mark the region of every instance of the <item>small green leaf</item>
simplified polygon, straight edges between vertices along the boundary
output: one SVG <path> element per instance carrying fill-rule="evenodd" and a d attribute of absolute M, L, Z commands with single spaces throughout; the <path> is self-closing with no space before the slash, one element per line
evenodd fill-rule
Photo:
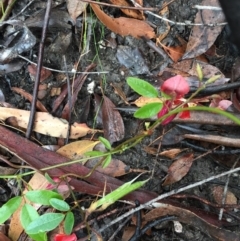
<path fill-rule="evenodd" d="M 30 223 L 29 225 L 26 229 L 26 233 L 31 234 L 36 234 L 40 232 L 46 232 L 50 231 L 54 229 L 61 223 L 64 218 L 65 215 L 61 213 L 48 213 L 44 214 Z"/>
<path fill-rule="evenodd" d="M 20 220 L 23 227 L 25 230 L 29 225 L 30 223 L 39 217 L 39 215 L 35 209 L 30 205 L 29 204 L 25 204 L 22 208 L 20 216 Z M 47 241 L 47 236 L 46 232 L 40 232 L 36 234 L 29 234 L 29 235 L 33 240 L 38 241 Z"/>
<path fill-rule="evenodd" d="M 74 223 L 74 216 L 72 212 L 68 212 L 66 215 L 64 222 L 64 232 L 68 235 L 70 235 L 72 232 L 73 227 Z"/>
<path fill-rule="evenodd" d="M 102 156 L 103 152 L 99 151 L 91 151 L 84 153 L 84 156 L 91 157 L 97 157 Z"/>
<path fill-rule="evenodd" d="M 12 198 L 0 208 L 0 224 L 4 223 L 13 213 L 17 210 L 21 203 L 22 197 L 18 196 Z"/>
<path fill-rule="evenodd" d="M 104 161 L 103 162 L 102 167 L 105 168 L 109 165 L 112 159 L 112 157 L 110 154 L 106 156 Z"/>
<path fill-rule="evenodd" d="M 107 207 L 115 202 L 121 198 L 129 193 L 130 193 L 143 186 L 149 179 L 142 181 L 140 181 L 133 183 L 138 177 L 137 177 L 132 180 L 124 184 L 110 193 L 103 197 L 97 201 L 92 203 L 88 210 L 91 214 L 91 212 L 96 210 L 97 208 L 101 206 L 102 211 L 103 210 L 107 208 Z"/>
<path fill-rule="evenodd" d="M 146 105 L 145 105 L 139 109 L 134 113 L 134 117 L 137 118 L 144 119 L 152 117 L 158 114 L 159 112 L 162 108 L 163 104 L 161 103 L 150 103 Z"/>
<path fill-rule="evenodd" d="M 106 139 L 102 137 L 99 137 L 99 141 L 106 147 L 106 149 L 110 150 L 112 148 L 110 142 Z"/>
<path fill-rule="evenodd" d="M 59 194 L 53 191 L 47 190 L 36 190 L 32 191 L 28 191 L 26 194 L 26 198 L 32 202 L 44 205 L 50 205 L 49 201 L 51 198 L 55 198 L 60 199 L 62 200 L 62 196 Z"/>
<path fill-rule="evenodd" d="M 63 200 L 62 200 L 55 198 L 51 198 L 49 201 L 50 205 L 54 208 L 60 211 L 66 212 L 64 211 L 69 211 L 70 207 L 69 207 L 68 203 L 67 203 Z"/>
<path fill-rule="evenodd" d="M 133 77 L 128 77 L 127 80 L 128 85 L 136 92 L 140 95 L 147 97 L 158 97 L 158 91 L 152 85 L 145 81 L 141 79 Z"/>

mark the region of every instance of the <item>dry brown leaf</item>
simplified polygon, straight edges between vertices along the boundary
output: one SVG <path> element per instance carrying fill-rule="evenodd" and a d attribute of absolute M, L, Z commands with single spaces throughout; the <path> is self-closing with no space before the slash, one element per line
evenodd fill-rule
<path fill-rule="evenodd" d="M 174 148 L 173 149 L 167 150 L 160 153 L 159 154 L 159 155 L 167 157 L 173 159 L 180 153 L 183 151 L 182 149 Z"/>
<path fill-rule="evenodd" d="M 145 22 L 140 20 L 128 18 L 121 17 L 119 18 L 112 18 L 103 12 L 97 4 L 90 4 L 93 10 L 100 21 L 108 28 L 112 31 L 120 35 L 125 36 L 131 35 L 132 36 L 136 38 L 139 38 L 144 37 L 148 39 L 150 39 L 155 38 L 155 34 L 152 27 Z"/>
<path fill-rule="evenodd" d="M 165 45 L 160 42 L 158 42 L 165 51 L 174 62 L 177 62 L 181 57 L 182 59 L 183 54 L 184 54 L 186 47 L 187 46 L 169 46 L 169 47 Z"/>
<path fill-rule="evenodd" d="M 80 141 L 76 141 L 66 145 L 57 150 L 57 153 L 61 154 L 61 155 L 70 159 L 75 160 L 82 158 L 84 153 L 89 152 L 87 151 L 92 151 L 95 145 L 99 143 L 99 141 L 81 140 Z"/>
<path fill-rule="evenodd" d="M 102 111 L 102 120 L 104 132 L 104 137 L 109 140 L 110 144 L 111 143 L 122 140 L 124 137 L 125 133 L 125 129 L 123 121 L 121 116 L 119 112 L 114 108 L 116 108 L 115 106 L 109 98 L 105 96 L 103 96 L 104 102 L 103 100 Z"/>
<path fill-rule="evenodd" d="M 214 199 L 217 204 L 222 204 L 223 195 L 224 191 L 224 187 L 220 186 L 214 186 L 212 190 L 212 194 Z M 237 203 L 237 199 L 235 195 L 230 191 L 228 189 L 226 196 L 225 202 L 223 203 L 230 205 L 238 204 Z"/>
<path fill-rule="evenodd" d="M 168 173 L 165 180 L 163 184 L 162 184 L 163 186 L 170 185 L 182 179 L 188 172 L 192 164 L 194 155 L 191 153 L 189 153 L 183 156 L 173 163 L 171 165 L 168 170 Z"/>
<path fill-rule="evenodd" d="M 206 26 L 206 24 L 216 24 L 221 23 L 225 21 L 225 19 L 224 15 L 222 11 L 218 11 L 206 9 L 202 9 L 204 10 L 199 10 L 197 14 L 195 19 L 195 23 L 202 24 L 202 25 L 193 27 L 190 36 L 187 46 L 186 52 L 183 57 L 183 59 L 188 59 L 193 58 L 202 54 L 206 52 L 213 44 L 218 36 L 221 32 L 224 26 L 213 26 L 215 27 Z M 218 1 L 214 0 L 203 0 L 201 5 L 219 7 L 220 5 Z"/>
<path fill-rule="evenodd" d="M 71 17 L 74 21 L 75 22 L 76 22 L 76 18 L 81 15 L 86 8 L 87 4 L 86 2 L 82 2 L 81 0 L 67 0 L 67 8 L 69 13 Z"/>
<path fill-rule="evenodd" d="M 131 171 L 130 167 L 125 164 L 125 163 L 120 160 L 116 159 L 113 158 L 110 163 L 106 168 L 101 168 L 103 167 L 99 166 L 96 168 L 97 171 L 113 177 L 117 177 L 125 175 Z M 100 160 L 94 159 L 96 160 L 92 159 L 93 160 L 89 160 L 85 165 L 86 166 L 89 168 L 94 168 L 94 167 L 98 162 Z"/>
<path fill-rule="evenodd" d="M 55 137 L 66 138 L 68 134 L 68 123 L 66 120 L 59 118 L 53 117 L 51 114 L 43 112 L 36 112 L 34 127 L 34 131 L 45 135 L 49 135 Z M 0 118 L 1 120 L 5 120 L 9 117 L 15 116 L 17 119 L 18 126 L 26 129 L 28 124 L 30 113 L 30 111 L 22 110 L 11 108 L 0 107 Z M 97 132 L 97 130 L 90 129 L 85 123 L 77 123 L 75 122 L 71 127 L 71 131 L 70 138 L 72 139 L 76 139 L 80 137 L 84 136 L 88 134 Z"/>
<path fill-rule="evenodd" d="M 144 20 L 145 18 L 144 13 L 143 15 L 143 11 L 130 9 L 122 9 L 120 8 L 123 13 L 130 17 L 137 19 Z M 133 6 L 131 5 L 125 0 L 110 0 L 111 3 L 115 5 L 124 6 Z"/>
<path fill-rule="evenodd" d="M 25 199 L 17 210 L 13 215 L 10 222 L 9 231 L 9 237 L 10 237 L 12 241 L 17 241 L 23 230 L 20 220 L 20 213 L 22 208 L 25 203 L 29 203 L 31 202 L 26 199 Z M 43 175 L 37 172 L 36 172 L 28 183 L 32 190 L 37 190 L 46 189 L 46 188 L 49 183 Z M 41 205 L 36 204 L 32 204 L 33 207 L 37 210 Z M 25 193 L 29 190 L 25 189 L 23 192 L 24 193 Z"/>
<path fill-rule="evenodd" d="M 203 75 L 206 78 L 210 78 L 215 75 L 221 75 L 221 77 L 225 77 L 224 76 L 220 70 L 216 67 L 204 62 L 198 60 L 190 59 L 188 60 L 183 60 L 177 63 L 172 64 L 172 68 L 176 69 L 177 70 L 183 71 L 191 75 L 192 76 L 198 76 L 197 71 L 197 64 L 199 64 L 200 65 L 202 69 Z"/>

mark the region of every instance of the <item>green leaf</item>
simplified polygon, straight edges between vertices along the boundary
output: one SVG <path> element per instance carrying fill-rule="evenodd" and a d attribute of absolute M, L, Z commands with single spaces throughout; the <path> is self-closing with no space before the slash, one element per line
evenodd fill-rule
<path fill-rule="evenodd" d="M 127 80 L 128 85 L 136 92 L 140 95 L 147 97 L 158 97 L 158 91 L 152 85 L 145 81 L 141 79 L 133 77 L 128 77 Z"/>
<path fill-rule="evenodd" d="M 97 157 L 102 156 L 103 152 L 99 151 L 91 151 L 84 153 L 84 156 L 91 157 Z"/>
<path fill-rule="evenodd" d="M 40 232 L 45 232 L 50 231 L 56 228 L 61 222 L 64 218 L 65 215 L 61 213 L 48 213 L 44 214 L 30 223 L 28 227 L 26 229 L 26 233 L 31 234 L 36 234 Z"/>
<path fill-rule="evenodd" d="M 73 227 L 74 223 L 74 216 L 72 212 L 68 212 L 66 215 L 64 222 L 64 232 L 68 235 L 70 235 L 72 232 Z"/>
<path fill-rule="evenodd" d="M 139 109 L 134 113 L 134 117 L 137 118 L 144 119 L 152 117 L 158 114 L 159 112 L 162 108 L 163 104 L 161 103 L 150 103 L 145 105 Z"/>
<path fill-rule="evenodd" d="M 51 198 L 55 198 L 60 199 L 62 200 L 62 196 L 59 194 L 53 191 L 47 190 L 36 190 L 32 191 L 28 191 L 26 194 L 26 198 L 32 202 L 44 205 L 50 205 L 49 201 Z"/>
<path fill-rule="evenodd" d="M 62 200 L 55 198 L 51 198 L 49 201 L 50 205 L 54 208 L 60 211 L 66 212 L 64 211 L 69 211 L 70 207 L 69 207 L 68 203 L 67 203 L 63 200 Z"/>
<path fill-rule="evenodd" d="M 101 210 L 103 210 L 107 208 L 107 207 L 115 202 L 121 198 L 129 193 L 130 193 L 143 186 L 149 179 L 142 181 L 140 181 L 133 183 L 138 177 L 137 175 L 137 177 L 130 181 L 124 184 L 110 193 L 103 197 L 97 201 L 92 203 L 89 208 L 88 210 L 89 212 L 90 213 L 94 211 L 99 207 L 101 206 Z"/>
<path fill-rule="evenodd" d="M 29 225 L 30 223 L 39 217 L 39 215 L 37 211 L 30 205 L 29 204 L 25 204 L 22 208 L 20 215 L 20 220 L 23 227 L 25 230 Z M 46 232 L 40 232 L 36 234 L 29 234 L 29 235 L 33 240 L 38 241 L 47 241 L 47 236 Z"/>
<path fill-rule="evenodd" d="M 22 197 L 18 196 L 13 198 L 12 198 L 0 208 L 0 224 L 4 223 L 7 219 L 9 219 L 12 214 L 17 210 L 21 203 Z"/>
<path fill-rule="evenodd" d="M 109 165 L 112 159 L 112 157 L 110 154 L 106 156 L 104 161 L 103 162 L 102 167 L 105 168 Z"/>
<path fill-rule="evenodd" d="M 106 149 L 110 150 L 112 148 L 110 142 L 106 139 L 102 137 L 99 137 L 99 141 L 106 147 Z"/>

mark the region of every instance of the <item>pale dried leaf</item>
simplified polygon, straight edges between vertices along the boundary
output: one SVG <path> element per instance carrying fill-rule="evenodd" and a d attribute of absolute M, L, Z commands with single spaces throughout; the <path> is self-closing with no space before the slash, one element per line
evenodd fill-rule
<path fill-rule="evenodd" d="M 49 136 L 57 137 L 66 138 L 68 134 L 68 123 L 66 120 L 59 118 L 53 117 L 51 114 L 43 112 L 36 112 L 34 126 L 33 130 L 36 132 L 46 135 L 51 135 Z M 13 116 L 17 118 L 18 126 L 27 129 L 30 113 L 30 111 L 16 109 L 12 108 L 8 108 L 0 107 L 0 118 L 1 120 L 5 120 L 9 117 Z M 91 133 L 95 133 L 97 130 L 90 129 L 86 124 L 82 123 L 79 123 L 81 124 L 75 122 L 71 127 L 71 131 L 70 138 L 72 139 L 76 139 Z"/>
<path fill-rule="evenodd" d="M 86 8 L 87 4 L 86 2 L 82 2 L 81 0 L 67 0 L 67 8 L 69 13 L 71 17 L 74 21 L 75 22 L 76 22 L 76 18 L 81 15 Z"/>
<path fill-rule="evenodd" d="M 182 179 L 188 172 L 192 164 L 193 160 L 193 155 L 194 154 L 190 153 L 183 156 L 176 161 L 169 167 L 167 176 L 163 184 L 162 184 L 163 186 L 170 185 Z"/>
<path fill-rule="evenodd" d="M 93 10 L 100 21 L 108 28 L 112 31 L 120 35 L 125 36 L 126 36 L 130 35 L 136 38 L 139 38 L 144 37 L 148 39 L 151 39 L 155 37 L 155 34 L 152 27 L 146 23 L 146 22 L 135 19 L 127 18 L 123 17 L 117 18 L 112 18 L 103 12 L 97 4 L 90 4 Z"/>
<path fill-rule="evenodd" d="M 99 141 L 81 140 L 80 141 L 76 141 L 66 145 L 57 150 L 57 153 L 61 154 L 61 155 L 73 160 L 76 160 L 82 158 L 84 153 L 89 152 L 87 151 L 92 151 L 95 146 L 95 145 L 99 143 Z"/>
<path fill-rule="evenodd" d="M 162 98 L 151 98 L 142 96 L 140 97 L 132 103 L 135 104 L 137 107 L 141 107 L 147 104 L 152 103 L 164 103 L 162 102 L 166 99 Z"/>

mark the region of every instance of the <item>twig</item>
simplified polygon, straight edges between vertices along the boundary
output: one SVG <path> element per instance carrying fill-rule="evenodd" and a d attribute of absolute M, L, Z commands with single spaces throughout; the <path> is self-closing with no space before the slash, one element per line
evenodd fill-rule
<path fill-rule="evenodd" d="M 105 230 L 107 228 L 117 223 L 136 212 L 143 209 L 147 209 L 152 208 L 156 206 L 160 207 L 160 206 L 164 207 L 168 205 L 169 204 L 159 203 L 155 203 L 165 198 L 169 197 L 173 195 L 190 189 L 196 187 L 213 180 L 230 174 L 240 171 L 240 167 L 233 169 L 214 176 L 212 176 L 208 178 L 197 182 L 178 189 L 175 189 L 167 193 L 161 195 L 144 204 L 142 204 L 138 207 L 131 210 L 119 217 L 112 221 L 107 225 L 103 228 L 98 231 L 101 232 Z"/>
<path fill-rule="evenodd" d="M 109 73 L 109 71 L 95 72 L 87 72 L 71 71 L 59 70 L 50 68 L 48 67 L 43 66 L 44 68 L 54 72 L 63 73 L 73 74 L 73 75 L 78 73 L 83 74 L 105 74 Z M 32 64 L 37 65 L 36 63 L 23 56 L 19 55 L 18 56 L 18 57 Z"/>
<path fill-rule="evenodd" d="M 142 10 L 146 13 L 162 20 L 166 22 L 168 22 L 174 25 L 192 26 L 207 26 L 212 27 L 225 25 L 227 24 L 226 22 L 220 23 L 211 23 L 207 24 L 199 23 L 193 23 L 187 20 L 184 22 L 177 22 L 166 18 L 151 12 L 152 11 L 145 10 L 147 11 Z M 133 4 L 135 7 L 139 7 L 140 9 L 141 5 L 140 5 L 133 0 L 130 0 Z"/>
<path fill-rule="evenodd" d="M 224 205 L 226 200 L 227 192 L 230 179 L 231 174 L 228 174 L 227 176 L 227 180 L 225 186 L 224 185 L 224 190 L 222 198 L 222 205 Z M 224 209 L 222 207 L 219 212 L 219 220 L 222 220 L 223 213 Z M 232 169 L 234 169 L 240 159 L 240 158 L 237 158 L 237 159 L 233 165 Z"/>
<path fill-rule="evenodd" d="M 65 146 L 68 143 L 71 130 L 71 115 L 72 103 L 71 86 L 71 85 L 68 73 L 67 72 L 67 68 L 66 57 L 64 54 L 63 57 L 64 67 L 66 71 L 67 84 L 68 100 L 69 110 L 70 110 L 68 114 L 68 127 L 67 136 L 65 140 Z"/>
<path fill-rule="evenodd" d="M 26 10 L 35 0 L 31 0 L 19 13 L 9 19 L 12 19 L 10 20 L 14 19 Z"/>
<path fill-rule="evenodd" d="M 29 139 L 32 131 L 34 120 L 35 115 L 37 98 L 38 88 L 39 85 L 41 72 L 43 55 L 44 51 L 44 45 L 49 19 L 51 9 L 52 1 L 50 0 L 47 1 L 46 11 L 44 19 L 44 22 L 42 31 L 42 35 L 41 40 L 39 46 L 38 61 L 36 77 L 34 87 L 33 94 L 33 98 L 31 108 L 29 121 L 26 133 L 26 138 Z"/>

